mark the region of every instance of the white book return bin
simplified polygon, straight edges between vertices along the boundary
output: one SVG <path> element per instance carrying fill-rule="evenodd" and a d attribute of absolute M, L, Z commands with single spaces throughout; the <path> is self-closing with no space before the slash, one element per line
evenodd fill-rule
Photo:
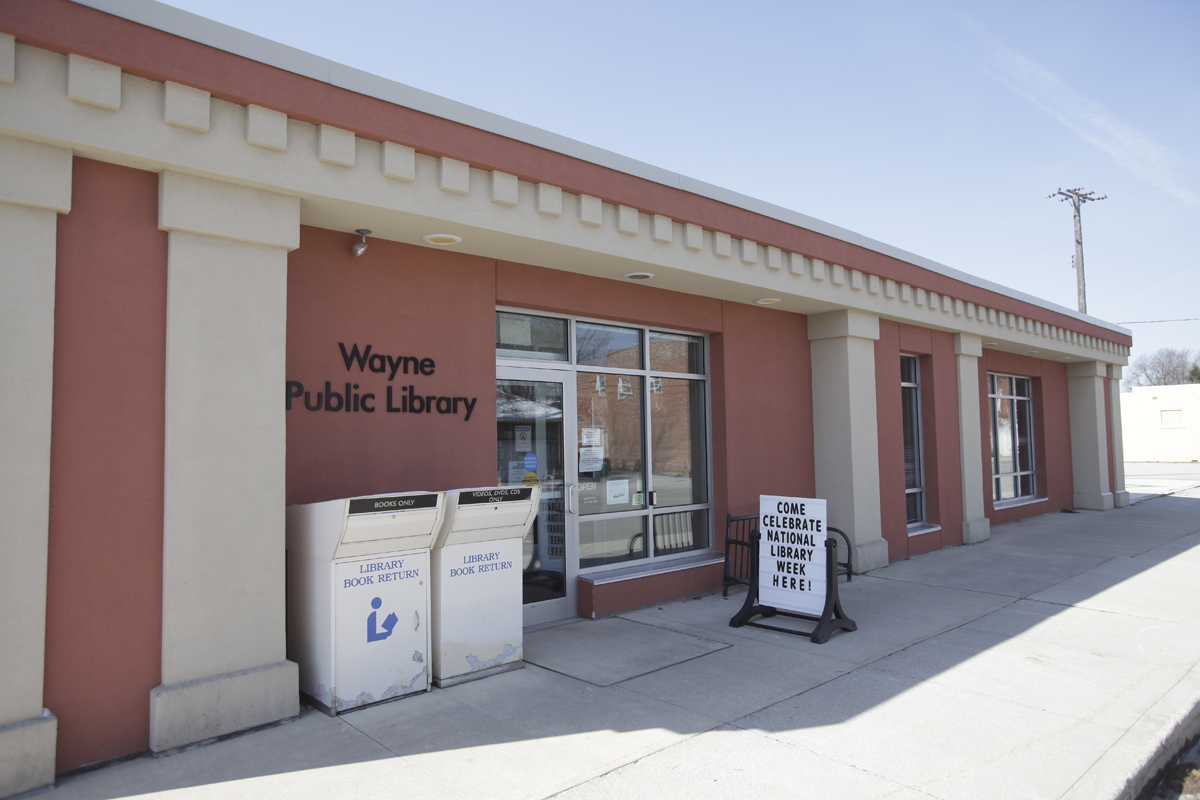
<path fill-rule="evenodd" d="M 522 541 L 537 516 L 541 487 L 522 487 L 465 489 L 448 492 L 446 517 L 432 553 L 434 582 L 432 603 L 433 673 L 435 685 L 443 687 L 523 666 Z"/>
<path fill-rule="evenodd" d="M 288 658 L 299 664 L 300 690 L 331 716 L 370 704 L 430 690 L 430 548 L 442 524 L 446 496 L 441 491 L 367 496 L 287 507 L 286 512 L 288 560 L 287 609 Z"/>

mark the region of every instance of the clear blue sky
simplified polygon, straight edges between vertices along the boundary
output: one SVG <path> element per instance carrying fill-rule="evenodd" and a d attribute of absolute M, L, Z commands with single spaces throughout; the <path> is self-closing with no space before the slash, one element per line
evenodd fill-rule
<path fill-rule="evenodd" d="M 1195 0 L 1084 1 L 860 0 L 853 2 L 550 2 L 542 0 L 408 2 L 368 0 L 167 0 L 170 4 L 321 56 L 819 218 L 1071 308 L 1077 303 L 1070 206 L 1045 197 L 1060 187 L 1092 189 L 1109 199 L 1083 207 L 1089 312 L 1111 322 L 1200 317 L 1200 3 Z M 1132 326 L 1136 355 L 1166 346 L 1200 348 L 1200 322 Z"/>

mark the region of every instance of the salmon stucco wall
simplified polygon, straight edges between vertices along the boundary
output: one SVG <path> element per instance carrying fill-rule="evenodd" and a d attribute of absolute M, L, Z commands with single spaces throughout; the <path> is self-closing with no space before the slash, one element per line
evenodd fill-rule
<path fill-rule="evenodd" d="M 952 334 L 885 320 L 880 320 L 880 338 L 876 343 L 876 386 L 879 426 L 879 451 L 882 529 L 889 546 L 889 560 L 893 561 L 962 543 L 963 502 L 960 482 L 960 446 L 958 426 L 957 369 Z M 923 483 L 925 491 L 925 520 L 933 530 L 909 537 L 907 527 L 900 363 L 901 354 L 917 356 L 920 389 Z"/>
<path fill-rule="evenodd" d="M 57 772 L 144 750 L 148 747 L 150 690 L 161 682 L 167 234 L 158 230 L 158 175 L 77 157 L 73 163 L 72 212 L 59 218 L 57 264 L 45 684 L 45 705 L 58 717 Z"/>
<path fill-rule="evenodd" d="M 299 248 L 289 255 L 286 387 L 280 386 L 280 404 L 291 403 L 287 415 L 287 503 L 291 505 L 365 494 L 495 485 L 495 438 L 494 261 L 448 251 L 372 239 L 363 256 L 351 256 L 355 235 L 303 226 Z"/>
<path fill-rule="evenodd" d="M 730 302 L 722 302 L 723 332 L 713 339 L 713 378 L 714 480 L 717 487 L 714 508 L 718 549 L 722 549 L 725 514 L 742 515 L 759 513 L 759 494 L 810 497 L 815 494 L 811 377 L 812 371 L 806 316 Z"/>
<path fill-rule="evenodd" d="M 678 293 L 631 281 L 606 279 L 503 261 L 496 265 L 496 301 L 498 305 L 604 319 L 638 325 L 650 325 L 705 334 L 719 332 L 721 324 L 721 302 L 715 299 Z"/>

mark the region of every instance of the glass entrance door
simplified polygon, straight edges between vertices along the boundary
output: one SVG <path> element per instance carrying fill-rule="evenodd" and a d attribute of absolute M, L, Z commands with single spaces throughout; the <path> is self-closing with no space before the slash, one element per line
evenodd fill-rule
<path fill-rule="evenodd" d="M 497 310 L 497 474 L 500 485 L 536 484 L 542 487 L 540 514 L 525 542 L 523 563 L 526 625 L 570 617 L 576 613 L 576 580 L 581 576 L 684 558 L 711 549 L 707 360 L 702 336 L 587 320 L 529 314 L 516 310 Z"/>
<path fill-rule="evenodd" d="M 524 607 L 525 626 L 574 616 L 576 612 L 575 582 L 578 562 L 575 509 L 577 485 L 577 466 L 574 456 L 575 426 L 574 375 L 549 370 L 498 369 L 497 384 L 497 473 L 499 486 L 540 485 L 541 495 L 539 514 L 524 542 L 522 559 Z"/>

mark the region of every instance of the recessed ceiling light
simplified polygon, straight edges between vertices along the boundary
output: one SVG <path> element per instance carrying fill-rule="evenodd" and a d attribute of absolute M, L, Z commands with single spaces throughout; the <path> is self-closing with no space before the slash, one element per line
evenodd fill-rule
<path fill-rule="evenodd" d="M 624 275 L 623 278 L 634 281 L 642 281 L 651 279 L 654 277 L 654 273 L 645 272 L 632 272 Z"/>
<path fill-rule="evenodd" d="M 1033 355 L 1037 354 L 1038 350 L 1027 350 L 1025 351 L 1021 351 L 1021 354 L 1026 355 Z"/>
<path fill-rule="evenodd" d="M 1073 359 L 1070 357 L 1065 357 L 1061 358 L 1058 358 L 1057 361 L 1066 362 L 1066 361 L 1070 361 Z"/>
<path fill-rule="evenodd" d="M 998 346 L 998 342 L 988 342 L 983 344 L 984 347 L 994 347 Z"/>
<path fill-rule="evenodd" d="M 440 246 L 447 246 L 457 244 L 461 242 L 462 238 L 453 234 L 435 233 L 422 237 L 424 241 L 430 244 Z"/>
<path fill-rule="evenodd" d="M 771 305 L 776 304 L 781 302 L 781 299 L 779 298 L 768 297 L 755 300 L 754 303 L 761 305 Z"/>

